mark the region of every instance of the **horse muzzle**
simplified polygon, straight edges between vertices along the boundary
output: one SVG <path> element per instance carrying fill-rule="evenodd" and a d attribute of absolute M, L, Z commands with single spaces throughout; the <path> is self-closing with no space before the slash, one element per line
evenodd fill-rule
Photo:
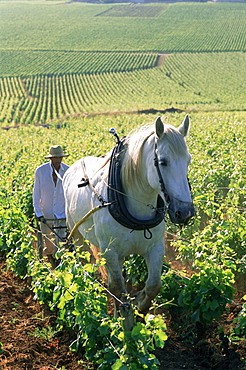
<path fill-rule="evenodd" d="M 192 202 L 186 202 L 175 200 L 170 202 L 168 209 L 169 216 L 172 222 L 176 224 L 185 225 L 187 225 L 190 219 L 194 217 L 195 217 L 196 214 L 194 206 Z"/>

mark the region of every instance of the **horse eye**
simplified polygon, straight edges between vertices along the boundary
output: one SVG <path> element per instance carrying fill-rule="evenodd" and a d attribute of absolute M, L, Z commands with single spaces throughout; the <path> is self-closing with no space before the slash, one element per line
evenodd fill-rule
<path fill-rule="evenodd" d="M 159 162 L 159 164 L 163 166 L 167 166 L 167 164 L 168 164 L 166 159 L 160 159 Z"/>

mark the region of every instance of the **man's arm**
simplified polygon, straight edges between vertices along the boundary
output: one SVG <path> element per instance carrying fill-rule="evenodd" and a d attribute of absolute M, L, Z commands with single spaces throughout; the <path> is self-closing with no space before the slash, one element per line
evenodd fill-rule
<path fill-rule="evenodd" d="M 33 202 L 34 212 L 37 218 L 43 217 L 40 205 L 41 199 L 41 191 L 39 170 L 37 169 L 35 173 L 34 181 L 33 198 Z"/>

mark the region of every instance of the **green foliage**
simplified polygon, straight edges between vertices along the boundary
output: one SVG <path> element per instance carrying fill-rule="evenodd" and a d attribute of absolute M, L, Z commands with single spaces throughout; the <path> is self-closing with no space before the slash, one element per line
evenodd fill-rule
<path fill-rule="evenodd" d="M 59 129 L 53 121 L 48 128 L 30 126 L 8 131 L 0 130 L 0 164 L 2 176 L 0 180 L 1 191 L 0 196 L 0 250 L 7 258 L 8 265 L 20 276 L 32 276 L 32 287 L 37 299 L 49 305 L 57 314 L 57 330 L 65 326 L 77 333 L 77 338 L 72 346 L 73 350 L 84 347 L 87 358 L 92 360 L 100 369 L 108 369 L 112 365 L 116 369 L 134 368 L 135 364 L 141 369 L 158 367 L 156 358 L 151 355 L 154 346 L 162 346 L 166 339 L 165 324 L 157 315 L 148 317 L 145 324 L 137 323 L 131 333 L 124 333 L 122 329 L 122 320 L 109 317 L 107 313 L 106 297 L 103 287 L 95 281 L 94 271 L 91 265 L 82 266 L 81 260 L 86 257 L 78 251 L 75 254 L 62 249 L 58 256 L 62 261 L 57 269 L 51 270 L 49 264 L 38 260 L 37 254 L 33 246 L 33 229 L 28 225 L 35 224 L 32 213 L 32 199 L 31 195 L 35 168 L 45 161 L 44 157 L 56 138 L 70 155 L 65 162 L 69 164 L 86 155 L 103 155 L 114 146 L 114 141 L 108 131 L 110 127 L 115 127 L 119 136 L 123 136 L 136 127 L 155 120 L 156 115 L 134 115 L 102 116 L 63 120 Z M 188 141 L 189 148 L 193 156 L 189 171 L 189 176 L 197 209 L 197 217 L 192 225 L 186 226 L 180 232 L 168 220 L 167 230 L 176 235 L 173 244 L 180 258 L 188 260 L 196 272 L 190 279 L 177 274 L 165 265 L 162 278 L 163 286 L 157 300 L 160 305 L 168 303 L 176 306 L 179 311 L 184 310 L 195 322 L 205 324 L 219 317 L 225 310 L 226 303 L 232 298 L 233 292 L 232 286 L 234 275 L 239 276 L 245 271 L 245 182 L 246 178 L 245 165 L 245 112 L 215 112 L 211 113 L 191 113 L 192 125 Z M 125 264 L 127 278 L 133 279 L 133 283 L 142 283 L 146 276 L 146 268 L 142 257 L 132 256 Z M 245 334 L 245 304 L 236 323 L 236 336 Z M 164 114 L 164 122 L 178 126 L 183 118 L 183 114 Z"/>
<path fill-rule="evenodd" d="M 124 268 L 126 271 L 128 280 L 131 280 L 132 284 L 143 283 L 146 281 L 147 277 L 147 269 L 145 261 L 143 257 L 139 255 L 130 255 L 126 260 L 124 264 Z"/>
<path fill-rule="evenodd" d="M 35 331 L 32 333 L 28 333 L 28 334 L 33 336 L 37 338 L 42 338 L 48 341 L 52 341 L 51 340 L 55 335 L 58 332 L 51 327 L 52 326 L 48 326 L 40 329 L 39 328 L 35 328 Z"/>
<path fill-rule="evenodd" d="M 161 316 L 157 315 L 157 316 L 148 314 L 145 318 L 145 324 L 139 322 L 135 325 L 131 332 L 124 332 L 124 340 L 126 344 L 126 353 L 122 355 L 118 358 L 112 367 L 113 370 L 121 369 L 120 370 L 128 369 L 132 370 L 145 369 L 158 369 L 159 362 L 154 355 L 149 353 L 149 350 L 153 350 L 157 347 L 162 348 L 167 338 L 165 331 L 166 327 Z"/>
<path fill-rule="evenodd" d="M 29 262 L 36 258 L 36 254 L 32 246 L 34 240 L 28 218 L 25 216 L 21 210 L 13 205 L 11 208 L 0 208 L 0 227 L 1 231 L 0 236 L 0 245 L 1 251 L 5 254 L 9 268 L 17 273 L 19 276 L 24 277 L 27 271 L 27 266 Z"/>
<path fill-rule="evenodd" d="M 167 306 L 167 304 L 174 305 L 178 306 L 178 300 L 180 293 L 184 290 L 185 290 L 187 284 L 188 278 L 185 277 L 185 275 L 182 276 L 177 272 L 171 269 L 170 269 L 166 272 L 164 271 L 162 275 L 162 286 L 159 294 L 157 298 L 158 302 L 165 302 Z"/>
<path fill-rule="evenodd" d="M 225 212 L 225 204 L 221 207 L 216 207 L 211 218 L 207 222 L 205 227 L 200 231 L 194 232 L 192 237 L 189 241 L 181 239 L 174 243 L 179 250 L 180 254 L 185 258 L 192 262 L 195 268 L 201 268 L 205 265 L 211 266 L 216 263 L 224 268 L 230 268 L 234 273 L 245 271 L 245 265 L 246 253 L 245 255 L 246 226 L 245 215 L 235 208 L 230 206 L 228 206 Z"/>
<path fill-rule="evenodd" d="M 55 283 L 52 272 L 51 273 L 50 267 L 47 263 L 43 263 L 43 261 L 39 261 L 35 260 L 30 263 L 30 267 L 28 273 L 28 274 L 32 279 L 32 287 L 33 291 L 35 294 L 35 298 L 39 300 L 41 304 L 44 304 L 51 305 L 53 295 L 53 291 L 55 288 Z"/>
<path fill-rule="evenodd" d="M 191 317 L 194 322 L 199 322 L 203 325 L 210 322 L 214 319 L 218 319 L 225 310 L 225 306 L 233 298 L 234 289 L 231 285 L 233 281 L 233 275 L 230 270 L 223 271 L 221 268 L 217 268 L 213 267 L 206 267 L 198 273 L 193 274 L 184 290 L 180 294 L 178 302 L 181 307 L 185 307 L 186 310 L 191 312 Z"/>
<path fill-rule="evenodd" d="M 107 369 L 111 366 L 118 366 L 120 362 L 135 370 L 135 364 L 138 364 L 138 369 L 144 369 L 153 366 L 153 370 L 158 362 L 154 355 L 149 352 L 158 347 L 163 347 L 167 337 L 165 332 L 166 328 L 165 324 L 161 316 L 155 315 L 150 315 L 146 317 L 146 324 L 142 324 L 138 323 L 131 332 L 123 332 L 122 319 L 111 318 L 107 313 L 107 298 L 103 286 L 96 281 L 94 275 L 94 267 L 90 264 L 83 265 L 81 261 L 89 258 L 88 254 L 78 252 L 74 253 L 69 252 L 61 248 L 58 255 L 61 259 L 60 265 L 53 271 L 51 270 L 42 263 L 36 261 L 32 262 L 29 273 L 32 278 L 32 286 L 37 298 L 43 303 L 49 304 L 52 310 L 55 310 L 57 314 L 57 329 L 64 327 L 69 328 L 77 333 L 77 338 L 71 345 L 72 350 L 78 350 L 80 346 L 84 347 L 86 358 L 98 365 L 98 369 Z M 46 336 L 53 334 L 54 330 L 50 331 L 45 329 L 44 331 L 32 334 Z"/>
<path fill-rule="evenodd" d="M 99 369 L 107 369 L 111 366 L 118 366 L 120 362 L 135 370 L 134 364 L 138 364 L 138 369 L 144 369 L 153 366 L 153 370 L 158 362 L 154 355 L 149 352 L 158 347 L 163 347 L 167 337 L 165 333 L 166 327 L 161 316 L 150 315 L 146 317 L 146 324 L 137 324 L 131 332 L 123 332 L 122 319 L 111 318 L 107 313 L 107 298 L 103 287 L 95 279 L 93 266 L 89 264 L 83 265 L 81 260 L 89 259 L 88 254 L 78 252 L 74 253 L 67 252 L 62 246 L 57 256 L 61 258 L 61 263 L 55 270 L 51 270 L 49 264 L 39 261 L 28 256 L 25 268 L 27 275 L 32 277 L 32 288 L 37 299 L 42 303 L 48 304 L 52 310 L 56 310 L 57 318 L 57 331 L 64 327 L 70 328 L 77 333 L 77 339 L 71 344 L 71 348 L 76 350 L 82 345 L 85 349 L 85 354 L 87 358 L 97 364 Z M 46 327 L 29 334 L 49 340 L 53 337 L 56 330 L 52 328 Z M 26 258 L 25 250 L 17 248 L 18 252 L 14 257 L 17 268 L 12 266 L 13 262 L 9 257 L 8 262 L 17 274 L 24 275 L 18 270 L 19 263 L 23 264 L 23 254 Z"/>
<path fill-rule="evenodd" d="M 164 6 L 161 3 L 159 7 L 155 4 L 150 4 L 143 6 L 139 4 L 128 4 L 126 5 L 119 5 L 115 6 L 104 12 L 100 14 L 100 17 L 136 17 L 140 18 L 144 17 L 156 17 L 168 9 L 168 5 Z"/>

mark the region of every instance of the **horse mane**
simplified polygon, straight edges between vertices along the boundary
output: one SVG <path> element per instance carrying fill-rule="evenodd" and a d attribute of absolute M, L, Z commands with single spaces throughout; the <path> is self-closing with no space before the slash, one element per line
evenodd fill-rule
<path fill-rule="evenodd" d="M 126 142 L 128 146 L 123 163 L 122 170 L 122 182 L 132 185 L 136 185 L 142 187 L 146 185 L 144 182 L 141 169 L 142 157 L 142 150 L 145 143 L 150 137 L 153 144 L 150 154 L 154 156 L 154 151 L 155 129 L 153 125 L 149 126 L 145 126 L 141 127 L 139 131 L 134 131 L 131 135 L 126 137 Z M 174 157 L 181 155 L 187 155 L 187 147 L 184 139 L 181 133 L 174 127 L 165 123 L 164 128 L 165 138 L 167 143 L 166 147 L 166 151 L 170 151 Z"/>
<path fill-rule="evenodd" d="M 133 186 L 137 186 L 144 188 L 146 185 L 143 178 L 141 169 L 142 157 L 142 150 L 145 143 L 150 137 L 153 144 L 152 150 L 150 154 L 154 156 L 154 150 L 155 130 L 154 125 L 146 125 L 134 130 L 128 135 L 124 139 L 127 147 L 122 165 L 122 184 L 128 184 Z M 181 133 L 174 127 L 165 123 L 164 127 L 164 131 L 166 142 L 167 147 L 166 151 L 170 151 L 174 158 L 180 155 L 188 155 L 187 147 L 184 139 Z M 113 149 L 105 154 L 103 163 L 100 164 L 99 168 L 97 168 L 96 173 L 107 166 L 110 161 Z M 108 174 L 107 170 L 104 175 L 104 181 L 106 181 Z"/>

